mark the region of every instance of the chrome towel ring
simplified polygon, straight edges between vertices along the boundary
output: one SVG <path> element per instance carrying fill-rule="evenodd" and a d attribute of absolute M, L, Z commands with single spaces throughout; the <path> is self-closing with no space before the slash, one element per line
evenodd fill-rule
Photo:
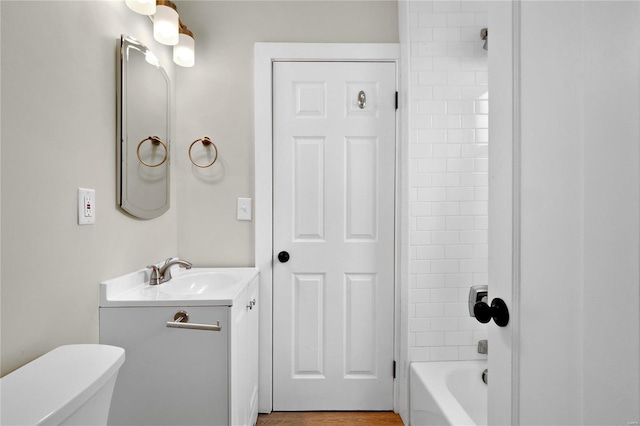
<path fill-rule="evenodd" d="M 218 156 L 218 152 L 217 148 L 215 144 L 209 137 L 205 136 L 205 137 L 197 139 L 191 143 L 188 152 L 189 158 L 192 163 L 197 167 L 202 168 L 206 168 L 212 166 L 217 160 Z M 203 146 L 207 147 L 211 145 L 215 151 L 215 155 L 213 161 L 207 164 L 197 163 L 193 158 L 191 153 L 193 146 L 198 142 L 202 142 Z"/>
<path fill-rule="evenodd" d="M 148 167 L 157 167 L 165 163 L 168 157 L 168 152 L 167 145 L 157 136 L 149 136 L 140 142 L 137 147 L 137 156 L 140 162 L 144 165 Z M 161 162 L 154 164 L 150 164 L 146 162 L 141 158 L 140 153 L 140 148 L 148 139 L 152 144 L 156 146 L 161 145 L 164 150 L 164 156 Z"/>

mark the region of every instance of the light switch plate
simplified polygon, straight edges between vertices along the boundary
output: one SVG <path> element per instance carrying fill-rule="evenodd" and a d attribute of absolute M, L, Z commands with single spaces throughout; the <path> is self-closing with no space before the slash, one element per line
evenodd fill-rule
<path fill-rule="evenodd" d="M 88 225 L 95 224 L 95 212 L 96 208 L 95 193 L 95 189 L 78 188 L 78 225 Z"/>
<path fill-rule="evenodd" d="M 252 198 L 237 198 L 237 220 L 248 221 L 252 220 Z"/>

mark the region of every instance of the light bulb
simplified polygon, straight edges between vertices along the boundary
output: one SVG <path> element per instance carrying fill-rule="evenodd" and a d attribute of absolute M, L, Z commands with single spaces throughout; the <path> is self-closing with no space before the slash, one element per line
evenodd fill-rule
<path fill-rule="evenodd" d="M 126 0 L 126 5 L 133 11 L 140 14 L 145 15 L 152 15 L 156 13 L 156 0 Z"/>
<path fill-rule="evenodd" d="M 195 63 L 195 41 L 192 32 L 187 29 L 186 26 L 181 25 L 179 32 L 179 43 L 173 47 L 173 61 L 178 65 L 184 67 L 193 67 Z"/>
<path fill-rule="evenodd" d="M 179 34 L 178 30 L 179 24 L 179 17 L 175 4 L 167 0 L 156 0 L 156 12 L 153 18 L 154 24 L 154 37 L 156 41 L 166 45 L 176 45 L 179 40 Z"/>

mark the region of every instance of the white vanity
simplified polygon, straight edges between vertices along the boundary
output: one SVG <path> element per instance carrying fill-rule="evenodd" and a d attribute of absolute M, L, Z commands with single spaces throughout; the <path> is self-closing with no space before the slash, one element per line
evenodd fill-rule
<path fill-rule="evenodd" d="M 257 268 L 194 268 L 187 270 L 172 267 L 172 280 L 158 285 L 148 286 L 150 269 L 141 270 L 101 283 L 100 318 L 100 342 L 125 348 L 126 358 L 117 381 L 109 417 L 109 425 L 252 425 L 257 421 L 258 404 L 258 302 L 259 278 Z"/>

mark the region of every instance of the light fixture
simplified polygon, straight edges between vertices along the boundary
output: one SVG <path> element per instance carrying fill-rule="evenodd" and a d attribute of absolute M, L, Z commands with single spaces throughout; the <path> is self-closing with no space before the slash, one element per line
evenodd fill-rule
<path fill-rule="evenodd" d="M 195 63 L 195 40 L 192 32 L 180 21 L 179 34 L 179 39 L 178 44 L 173 47 L 173 61 L 178 65 L 184 67 L 193 67 Z"/>
<path fill-rule="evenodd" d="M 168 0 L 156 0 L 156 12 L 153 18 L 154 37 L 156 41 L 166 45 L 174 45 L 178 44 L 179 38 L 179 18 L 176 5 L 172 2 Z"/>
<path fill-rule="evenodd" d="M 167 45 L 173 46 L 173 60 L 175 64 L 184 67 L 193 67 L 195 63 L 195 42 L 194 35 L 180 19 L 176 6 L 172 1 L 166 0 L 125 0 L 126 5 L 132 10 L 137 13 L 150 16 L 150 18 L 153 22 L 153 27 L 154 39 L 160 43 Z M 154 56 L 147 56 L 147 61 L 154 65 L 159 66 L 159 60 Z"/>
<path fill-rule="evenodd" d="M 156 13 L 156 0 L 126 0 L 126 5 L 133 11 L 140 14 L 145 15 L 152 15 Z"/>

